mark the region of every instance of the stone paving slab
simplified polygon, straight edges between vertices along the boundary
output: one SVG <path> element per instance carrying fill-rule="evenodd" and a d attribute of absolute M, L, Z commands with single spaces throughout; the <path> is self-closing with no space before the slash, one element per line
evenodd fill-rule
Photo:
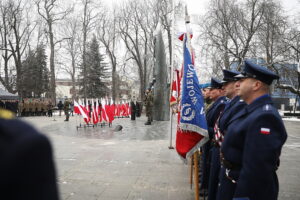
<path fill-rule="evenodd" d="M 94 127 L 76 129 L 76 126 L 83 122 L 78 116 L 71 117 L 69 122 L 64 122 L 64 116 L 56 116 L 54 122 L 53 118 L 41 117 L 34 117 L 22 118 L 27 122 L 31 123 L 38 129 L 49 137 L 53 145 L 61 199 L 66 200 L 158 200 L 190 200 L 194 199 L 194 192 L 190 189 L 189 180 L 189 171 L 188 166 L 183 164 L 179 158 L 175 150 L 168 150 L 170 129 L 169 122 L 155 122 L 150 126 L 145 126 L 146 117 L 138 118 L 135 122 L 127 118 L 114 120 L 113 127 Z M 283 149 L 281 159 L 281 165 L 278 171 L 280 185 L 279 200 L 293 200 L 300 199 L 300 183 L 299 185 L 300 177 L 300 122 L 285 121 L 289 136 L 286 144 Z M 123 125 L 123 130 L 119 132 L 112 131 L 116 125 Z M 173 144 L 175 138 L 173 134 Z"/>

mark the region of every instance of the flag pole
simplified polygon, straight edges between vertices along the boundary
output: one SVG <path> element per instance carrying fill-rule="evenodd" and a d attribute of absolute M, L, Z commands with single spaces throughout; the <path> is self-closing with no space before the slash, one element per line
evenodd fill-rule
<path fill-rule="evenodd" d="M 170 81 L 170 98 L 172 94 L 172 85 L 174 77 L 174 43 L 175 25 L 175 0 L 172 0 L 172 24 L 171 41 L 171 58 Z M 170 104 L 170 144 L 168 148 L 170 149 L 174 149 L 174 147 L 172 145 L 173 122 L 173 113 Z"/>
<path fill-rule="evenodd" d="M 194 175 L 195 193 L 195 200 L 199 200 L 199 161 L 198 159 L 199 155 L 198 151 L 194 151 L 196 152 L 191 156 L 191 163 L 193 163 L 192 167 L 191 165 L 192 170 L 194 168 Z M 188 15 L 187 4 L 185 7 L 185 16 L 186 34 L 187 44 L 189 45 L 191 52 L 191 58 L 192 56 L 191 39 L 190 30 L 190 26 L 189 28 L 190 22 L 190 16 Z M 193 173 L 191 173 L 191 176 L 190 178 L 192 181 L 193 177 Z M 194 167 L 193 166 L 194 164 Z"/>

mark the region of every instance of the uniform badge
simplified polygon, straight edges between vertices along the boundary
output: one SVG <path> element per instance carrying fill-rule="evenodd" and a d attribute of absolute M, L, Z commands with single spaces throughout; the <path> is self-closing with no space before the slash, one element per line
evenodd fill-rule
<path fill-rule="evenodd" d="M 271 110 L 271 106 L 268 104 L 264 106 L 263 109 L 264 111 L 268 111 Z"/>
<path fill-rule="evenodd" d="M 261 128 L 260 133 L 266 135 L 270 134 L 270 129 L 268 128 Z"/>

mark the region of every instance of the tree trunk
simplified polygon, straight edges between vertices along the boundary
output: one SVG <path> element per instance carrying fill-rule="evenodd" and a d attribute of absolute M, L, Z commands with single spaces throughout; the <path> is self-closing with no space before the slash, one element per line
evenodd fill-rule
<path fill-rule="evenodd" d="M 50 48 L 50 92 L 52 101 L 56 106 L 56 88 L 55 71 L 55 65 L 54 61 L 55 55 L 55 48 L 53 32 L 52 27 L 52 23 L 50 22 L 48 22 L 49 30 Z"/>

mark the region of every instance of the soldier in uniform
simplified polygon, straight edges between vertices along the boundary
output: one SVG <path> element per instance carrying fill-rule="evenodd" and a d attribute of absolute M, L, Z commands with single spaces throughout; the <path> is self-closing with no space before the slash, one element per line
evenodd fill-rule
<path fill-rule="evenodd" d="M 245 61 L 245 65 L 244 70 L 241 75 L 235 76 L 241 79 L 238 82 L 238 95 L 244 100 L 247 105 L 239 112 L 232 117 L 227 123 L 227 132 L 224 137 L 221 148 L 221 160 L 222 166 L 220 174 L 220 185 L 218 189 L 217 200 L 230 200 L 234 199 L 243 200 L 277 200 L 279 187 L 276 172 L 279 166 L 279 157 L 281 153 L 281 149 L 287 138 L 287 134 L 281 118 L 277 110 L 273 107 L 271 98 L 269 94 L 270 86 L 273 80 L 280 78 L 276 74 L 267 69 L 249 61 Z"/>
<path fill-rule="evenodd" d="M 29 100 L 27 99 L 25 100 L 24 101 L 24 111 L 25 115 L 24 113 L 25 116 L 29 116 L 30 110 L 29 109 L 30 105 L 29 104 Z"/>
<path fill-rule="evenodd" d="M 152 88 L 148 88 L 146 91 L 145 100 L 146 111 L 147 121 L 145 124 L 146 125 L 151 125 L 152 119 L 153 102 L 153 95 L 151 89 Z"/>
<path fill-rule="evenodd" d="M 64 111 L 66 118 L 64 121 L 69 121 L 69 117 L 70 113 L 69 114 L 70 108 L 70 101 L 66 98 L 64 102 Z"/>
<path fill-rule="evenodd" d="M 23 112 L 24 106 L 24 100 L 21 100 L 18 105 L 18 116 L 20 117 L 24 115 L 24 110 Z"/>
<path fill-rule="evenodd" d="M 41 116 L 42 114 L 42 101 L 37 99 L 36 102 L 36 104 L 37 116 Z"/>
<path fill-rule="evenodd" d="M 206 113 L 206 117 L 210 141 L 205 144 L 202 148 L 202 164 L 203 162 L 202 168 L 201 185 L 200 190 L 201 188 L 200 194 L 204 196 L 208 195 L 208 187 L 210 171 L 210 159 L 211 141 L 214 135 L 214 125 L 220 113 L 224 107 L 226 101 L 226 97 L 224 97 L 222 87 L 222 83 L 218 80 L 214 78 L 211 78 L 211 86 L 209 94 L 212 102 L 210 106 L 207 108 Z"/>
<path fill-rule="evenodd" d="M 48 113 L 47 112 L 48 116 L 48 117 L 52 117 L 53 115 L 52 111 L 53 109 L 53 105 L 51 100 L 49 100 L 47 105 L 47 109 Z"/>
<path fill-rule="evenodd" d="M 211 104 L 212 106 L 212 100 L 210 99 L 210 95 L 211 83 L 204 83 L 206 84 L 202 84 L 200 85 L 202 93 L 205 103 L 205 112 L 209 107 Z"/>
<path fill-rule="evenodd" d="M 0 138 L 0 187 L 1 199 L 20 200 L 59 200 L 56 179 L 56 175 L 51 145 L 48 139 L 43 135 L 39 133 L 29 125 L 21 121 L 13 119 L 13 114 L 9 111 L 0 109 L 0 127 L 1 131 Z"/>

